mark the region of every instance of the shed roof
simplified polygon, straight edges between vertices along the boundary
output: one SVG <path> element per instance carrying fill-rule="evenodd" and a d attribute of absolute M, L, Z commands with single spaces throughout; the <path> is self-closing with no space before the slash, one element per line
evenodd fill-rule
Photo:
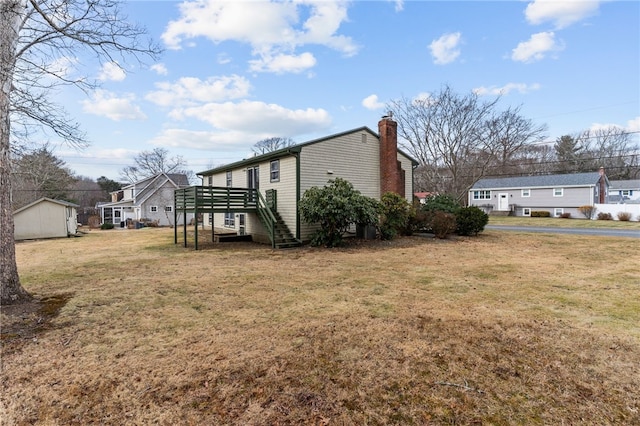
<path fill-rule="evenodd" d="M 46 201 L 61 205 L 67 207 L 71 207 L 76 208 L 81 207 L 78 205 L 67 201 L 61 200 L 57 200 L 46 197 L 43 197 L 39 199 L 14 211 L 14 214 L 16 214 L 31 207 L 44 201 Z"/>
<path fill-rule="evenodd" d="M 600 178 L 599 172 L 589 172 L 585 173 L 564 174 L 544 175 L 495 178 L 487 178 L 481 179 L 472 186 L 472 190 L 482 189 L 507 188 L 521 188 L 542 187 L 565 186 L 593 186 L 597 184 Z"/>

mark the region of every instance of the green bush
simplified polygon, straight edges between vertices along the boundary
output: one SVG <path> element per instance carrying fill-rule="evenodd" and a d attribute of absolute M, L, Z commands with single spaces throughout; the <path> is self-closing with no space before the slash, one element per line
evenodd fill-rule
<path fill-rule="evenodd" d="M 460 235 L 468 236 L 473 235 L 477 235 L 482 231 L 483 231 L 489 220 L 489 216 L 476 206 L 470 206 L 459 209 L 455 215 L 456 227 L 456 232 Z"/>
<path fill-rule="evenodd" d="M 428 212 L 432 212 L 439 211 L 454 214 L 462 207 L 452 196 L 448 195 L 435 195 L 433 196 L 428 196 L 425 200 L 425 202 L 422 206 L 422 210 Z"/>
<path fill-rule="evenodd" d="M 531 211 L 531 217 L 551 217 L 551 215 L 549 211 Z"/>
<path fill-rule="evenodd" d="M 105 230 L 115 229 L 114 228 L 114 224 L 112 223 L 103 223 L 100 227 L 100 229 Z"/>
<path fill-rule="evenodd" d="M 597 220 L 613 220 L 613 216 L 609 213 L 600 212 L 597 216 Z"/>
<path fill-rule="evenodd" d="M 456 220 L 454 214 L 441 211 L 436 211 L 433 215 L 431 222 L 431 228 L 436 238 L 443 239 L 456 230 Z"/>
<path fill-rule="evenodd" d="M 388 192 L 381 197 L 380 206 L 380 235 L 382 239 L 389 240 L 400 234 L 407 234 L 409 229 L 409 222 L 412 215 L 412 207 L 405 198 L 396 193 Z"/>
<path fill-rule="evenodd" d="M 632 214 L 628 212 L 618 212 L 617 215 L 618 220 L 623 221 L 630 221 L 632 216 Z"/>
<path fill-rule="evenodd" d="M 374 225 L 378 224 L 379 204 L 377 200 L 363 195 L 353 187 L 352 183 L 340 178 L 328 182 L 323 188 L 313 187 L 307 190 L 300 201 L 299 206 L 302 219 L 308 223 L 319 224 L 321 228 L 312 235 L 311 245 L 323 245 L 329 247 L 339 246 L 343 244 L 343 235 L 352 224 L 367 225 Z"/>

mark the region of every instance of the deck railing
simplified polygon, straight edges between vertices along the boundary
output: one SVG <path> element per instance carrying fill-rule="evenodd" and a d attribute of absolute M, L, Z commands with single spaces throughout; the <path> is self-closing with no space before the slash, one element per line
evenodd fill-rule
<path fill-rule="evenodd" d="M 215 211 L 238 211 L 255 210 L 257 207 L 256 189 L 244 188 L 218 187 L 200 186 L 194 186 L 181 189 L 175 191 L 175 206 L 177 210 L 184 211 L 196 211 L 200 212 Z"/>

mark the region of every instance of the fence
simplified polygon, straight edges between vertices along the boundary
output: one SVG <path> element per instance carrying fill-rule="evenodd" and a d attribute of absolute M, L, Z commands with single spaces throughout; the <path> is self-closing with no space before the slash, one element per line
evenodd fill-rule
<path fill-rule="evenodd" d="M 623 212 L 630 213 L 632 217 L 631 218 L 632 221 L 640 221 L 640 204 L 595 204 L 594 206 L 596 210 L 592 218 L 592 219 L 596 219 L 598 213 L 610 213 L 614 219 L 618 221 L 617 214 Z"/>

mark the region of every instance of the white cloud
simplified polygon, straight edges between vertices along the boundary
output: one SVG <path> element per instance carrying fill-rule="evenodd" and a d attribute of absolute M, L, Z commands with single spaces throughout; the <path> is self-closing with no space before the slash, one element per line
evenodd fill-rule
<path fill-rule="evenodd" d="M 113 62 L 108 62 L 103 64 L 102 68 L 98 76 L 98 79 L 104 81 L 123 81 L 126 77 L 126 73 L 117 63 Z"/>
<path fill-rule="evenodd" d="M 537 61 L 543 59 L 547 53 L 559 51 L 564 48 L 561 44 L 556 42 L 554 32 L 540 32 L 542 33 L 533 34 L 528 41 L 519 43 L 517 47 L 512 52 L 511 58 L 515 61 L 526 62 L 524 63 Z"/>
<path fill-rule="evenodd" d="M 384 107 L 384 103 L 383 103 L 378 100 L 378 96 L 374 94 L 373 94 L 363 99 L 362 104 L 365 108 L 372 110 L 376 110 Z"/>
<path fill-rule="evenodd" d="M 296 49 L 301 46 L 312 44 L 325 46 L 349 56 L 355 54 L 358 48 L 350 37 L 338 34 L 339 27 L 347 18 L 347 7 L 349 2 L 345 0 L 327 1 L 317 1 L 305 0 L 286 2 L 248 2 L 244 1 L 228 2 L 217 2 L 210 0 L 204 0 L 195 2 L 185 2 L 180 5 L 181 17 L 169 23 L 162 37 L 167 46 L 172 49 L 179 49 L 185 41 L 199 37 L 204 37 L 215 43 L 226 41 L 234 41 L 251 45 L 253 55 L 259 59 L 252 65 L 261 71 L 278 72 L 286 72 L 289 63 L 292 72 L 300 72 L 301 65 L 309 66 L 309 54 L 297 54 Z M 279 60 L 278 64 L 270 65 L 270 60 Z M 287 58 L 298 58 L 298 60 L 283 61 Z"/>
<path fill-rule="evenodd" d="M 278 105 L 255 101 L 244 101 L 237 103 L 228 102 L 224 103 L 211 103 L 197 107 L 184 108 L 173 112 L 173 118 L 193 118 L 210 124 L 218 129 L 255 133 L 266 133 L 274 135 L 285 135 L 290 138 L 296 135 L 326 130 L 332 122 L 328 112 L 322 109 L 312 109 L 312 108 L 292 110 Z"/>
<path fill-rule="evenodd" d="M 626 127 L 628 131 L 633 132 L 640 132 L 640 116 L 628 121 Z"/>
<path fill-rule="evenodd" d="M 278 74 L 282 74 L 288 72 L 295 73 L 299 73 L 309 69 L 316 65 L 316 58 L 310 53 L 306 52 L 300 55 L 290 55 L 280 54 L 273 57 L 266 55 L 259 59 L 250 61 L 250 70 L 256 72 L 272 72 Z"/>
<path fill-rule="evenodd" d="M 404 0 L 388 0 L 396 4 L 395 5 L 395 11 L 398 12 L 402 11 L 404 8 Z"/>
<path fill-rule="evenodd" d="M 553 22 L 558 30 L 595 14 L 598 10 L 600 1 L 588 0 L 536 0 L 528 4 L 525 11 L 525 15 L 528 22 L 535 25 L 547 22 Z"/>
<path fill-rule="evenodd" d="M 445 34 L 438 39 L 433 41 L 429 46 L 429 48 L 434 59 L 434 64 L 447 64 L 453 62 L 460 54 L 459 46 L 461 41 L 461 35 L 460 31 L 455 33 Z"/>
<path fill-rule="evenodd" d="M 522 94 L 526 94 L 532 91 L 540 90 L 541 85 L 537 83 L 532 84 L 520 83 L 509 83 L 501 87 L 494 86 L 486 87 L 483 86 L 478 88 L 473 89 L 473 92 L 480 96 L 490 95 L 497 96 L 502 95 L 506 95 L 513 91 L 516 91 Z"/>
<path fill-rule="evenodd" d="M 157 90 L 149 93 L 146 97 L 146 99 L 158 105 L 163 106 L 193 105 L 195 103 L 217 102 L 246 97 L 249 93 L 251 86 L 249 82 L 246 78 L 232 74 L 231 76 L 211 77 L 204 81 L 194 77 L 184 77 L 173 83 L 165 82 L 156 83 Z"/>
<path fill-rule="evenodd" d="M 128 94 L 123 97 L 119 97 L 112 93 L 102 90 L 97 90 L 93 95 L 90 100 L 83 100 L 81 103 L 83 107 L 83 111 L 90 114 L 106 117 L 114 121 L 129 120 L 142 120 L 147 118 L 140 108 L 140 107 L 134 104 L 136 97 L 132 94 Z"/>
<path fill-rule="evenodd" d="M 154 71 L 159 75 L 163 75 L 164 76 L 168 75 L 168 71 L 164 63 L 158 63 L 151 66 L 150 69 Z"/>

